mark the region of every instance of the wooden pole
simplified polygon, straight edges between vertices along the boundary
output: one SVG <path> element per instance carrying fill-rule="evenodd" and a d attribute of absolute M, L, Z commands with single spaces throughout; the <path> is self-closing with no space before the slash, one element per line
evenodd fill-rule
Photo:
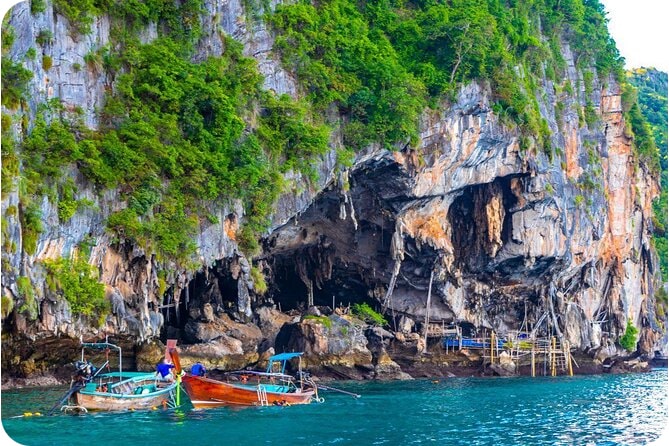
<path fill-rule="evenodd" d="M 490 340 L 490 348 L 491 364 L 495 363 L 494 362 L 494 335 L 495 337 L 494 331 L 491 331 Z"/>
<path fill-rule="evenodd" d="M 571 357 L 570 346 L 568 341 L 565 341 L 565 350 L 568 368 L 569 374 L 569 376 L 573 376 L 573 371 Z"/>
<path fill-rule="evenodd" d="M 431 273 L 429 282 L 426 309 L 425 325 L 424 340 L 425 352 L 427 349 L 427 341 L 429 326 L 429 315 L 431 296 L 431 292 L 433 280 L 434 270 L 432 270 Z"/>
<path fill-rule="evenodd" d="M 536 376 L 535 359 L 535 348 L 534 341 L 532 342 L 531 359 L 531 376 L 534 377 Z"/>
<path fill-rule="evenodd" d="M 551 376 L 556 376 L 556 350 L 555 352 L 556 346 L 556 341 L 555 336 L 552 336 L 551 341 Z"/>

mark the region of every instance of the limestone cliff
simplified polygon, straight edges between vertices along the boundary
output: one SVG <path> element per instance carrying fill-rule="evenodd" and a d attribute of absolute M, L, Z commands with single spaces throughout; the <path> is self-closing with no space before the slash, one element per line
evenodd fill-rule
<path fill-rule="evenodd" d="M 638 351 L 653 356 L 660 330 L 654 312 L 657 263 L 651 244 L 651 203 L 659 188 L 647 169 L 634 155 L 622 111 L 620 86 L 611 78 L 599 83 L 596 75 L 592 91 L 565 92 L 545 78 L 537 101 L 551 131 L 554 155 L 523 146 L 519 129 L 493 112 L 489 86 L 484 82 L 463 85 L 454 99 L 422 114 L 419 145 L 391 152 L 374 144 L 357 154 L 351 168 L 337 169 L 335 151 L 343 145 L 340 134 L 332 133 L 330 153 L 322 159 L 318 182 L 310 186 L 297 175 L 289 180 L 300 187 L 279 197 L 260 255 L 249 260 L 238 250 L 235 234 L 245 215 L 241 203 L 209 206 L 218 223 L 200 222 L 197 238 L 197 262 L 186 266 L 161 259 L 141 247 L 118 241 L 104 229 L 107 216 L 127 205 L 116 190 L 98 191 L 85 181 L 75 167 L 64 173 L 76 180 L 79 196 L 94 203 L 60 224 L 57 205 L 45 195 L 39 205 L 44 224 L 33 255 L 24 251 L 20 218 L 9 210 L 22 208 L 18 186 L 2 196 L 3 237 L 15 246 L 3 242 L 3 368 L 11 373 L 25 376 L 70 358 L 50 358 L 34 368 L 19 366 L 27 360 L 40 361 L 39 348 L 56 338 L 71 339 L 115 336 L 139 347 L 162 337 L 179 336 L 187 356 L 207 358 L 211 364 L 231 369 L 253 363 L 269 348 L 299 348 L 329 364 L 400 374 L 387 353 L 388 340 L 421 342 L 417 334 L 426 315 L 426 298 L 432 278 L 430 320 L 493 329 L 502 336 L 510 330 L 540 330 L 557 334 L 581 351 L 616 353 L 615 343 L 630 320 L 641 329 Z M 110 20 L 106 15 L 97 15 L 88 35 L 76 35 L 67 19 L 55 12 L 50 1 L 43 12 L 31 14 L 28 1 L 13 7 L 4 26 L 12 26 L 16 38 L 6 56 L 17 61 L 32 47 L 53 59 L 51 69 L 29 58 L 24 64 L 32 73 L 28 98 L 19 110 L 4 110 L 31 125 L 40 104 L 57 97 L 67 109 L 82 108 L 86 125 L 95 129 L 106 91 L 115 88 L 114 74 L 88 66 L 83 56 L 110 43 Z M 262 21 L 253 20 L 238 0 L 206 0 L 201 18 L 202 34 L 196 46 L 196 61 L 223 52 L 222 31 L 244 44 L 244 54 L 256 58 L 267 89 L 299 97 L 301 91 L 292 75 L 282 67 L 273 51 L 273 37 Z M 94 320 L 73 315 L 68 303 L 49 290 L 40 261 L 72 256 L 84 243 L 91 246 L 89 262 L 98 270 L 112 309 L 100 327 Z M 299 317 L 309 307 L 343 307 L 365 301 L 383 310 L 395 334 L 365 329 L 341 315 L 332 315 L 333 329 Z M 577 68 L 568 41 L 561 42 L 570 84 L 583 86 L 584 70 Z M 25 312 L 26 298 L 17 285 L 18 277 L 28 277 L 35 293 L 36 313 Z M 591 129 L 579 120 L 578 110 L 587 103 L 593 103 L 600 123 Z M 251 270 L 252 260 L 268 280 L 269 292 L 258 293 Z M 155 40 L 158 31 L 150 26 L 140 34 L 143 41 Z M 54 37 L 47 42 L 37 39 L 43 29 Z M 20 135 L 22 123 L 14 119 L 13 130 Z M 556 104 L 562 104 L 563 114 L 555 115 Z M 9 301 L 14 310 L 4 314 Z"/>

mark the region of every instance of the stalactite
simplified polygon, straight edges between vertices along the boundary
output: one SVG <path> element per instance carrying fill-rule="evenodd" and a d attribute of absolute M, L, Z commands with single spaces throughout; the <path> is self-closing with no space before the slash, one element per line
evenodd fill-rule
<path fill-rule="evenodd" d="M 547 298 L 548 302 L 553 325 L 557 334 L 559 340 L 563 340 L 563 334 L 559 327 L 557 319 L 554 308 L 554 299 L 556 296 L 556 288 L 553 282 L 549 286 L 548 294 Z"/>
<path fill-rule="evenodd" d="M 402 222 L 398 219 L 395 232 L 392 237 L 390 251 L 392 258 L 394 258 L 395 262 L 390 282 L 383 303 L 384 309 L 389 306 L 395 286 L 397 278 L 399 274 L 402 262 L 404 258 L 404 245 L 402 231 Z"/>
<path fill-rule="evenodd" d="M 346 194 L 347 200 L 349 204 L 350 208 L 350 215 L 354 226 L 354 230 L 356 230 L 357 232 L 358 227 L 358 223 L 356 217 L 355 209 L 354 207 L 354 203 L 350 195 L 350 192 L 347 191 Z"/>
<path fill-rule="evenodd" d="M 390 303 L 395 285 L 397 277 L 399 273 L 401 265 L 401 260 L 396 259 L 393 271 L 389 285 L 386 294 L 384 298 L 383 307 L 386 308 L 388 307 Z"/>
<path fill-rule="evenodd" d="M 307 284 L 307 306 L 308 308 L 313 306 L 314 304 L 313 282 L 314 281 L 309 280 Z"/>
<path fill-rule="evenodd" d="M 344 200 L 340 204 L 340 209 L 339 216 L 340 220 L 345 220 L 347 217 L 346 204 L 348 204 L 350 208 L 350 215 L 354 226 L 354 230 L 358 230 L 358 222 L 356 218 L 354 205 L 353 200 L 350 193 L 349 178 L 349 173 L 346 169 L 345 171 L 341 172 L 339 176 L 339 186 Z"/>

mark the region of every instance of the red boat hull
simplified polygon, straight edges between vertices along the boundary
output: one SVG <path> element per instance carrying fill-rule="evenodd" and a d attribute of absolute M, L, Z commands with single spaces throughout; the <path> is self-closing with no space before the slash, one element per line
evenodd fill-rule
<path fill-rule="evenodd" d="M 185 375 L 182 379 L 182 384 L 192 403 L 196 409 L 225 406 L 247 406 L 280 405 L 309 404 L 315 395 L 314 389 L 301 390 L 297 389 L 291 392 L 271 391 L 275 386 L 260 383 L 256 384 L 229 383 L 198 376 Z M 258 390 L 258 386 L 262 386 L 262 391 Z"/>

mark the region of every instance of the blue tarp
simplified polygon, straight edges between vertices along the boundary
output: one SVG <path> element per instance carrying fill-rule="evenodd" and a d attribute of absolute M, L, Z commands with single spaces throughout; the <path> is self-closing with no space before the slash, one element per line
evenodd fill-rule
<path fill-rule="evenodd" d="M 490 348 L 490 341 L 478 341 L 471 339 L 463 338 L 461 346 L 464 348 Z M 458 338 L 446 338 L 443 343 L 444 347 L 459 347 L 460 345 Z M 503 348 L 504 340 L 498 338 L 497 343 L 497 347 L 501 349 Z"/>

